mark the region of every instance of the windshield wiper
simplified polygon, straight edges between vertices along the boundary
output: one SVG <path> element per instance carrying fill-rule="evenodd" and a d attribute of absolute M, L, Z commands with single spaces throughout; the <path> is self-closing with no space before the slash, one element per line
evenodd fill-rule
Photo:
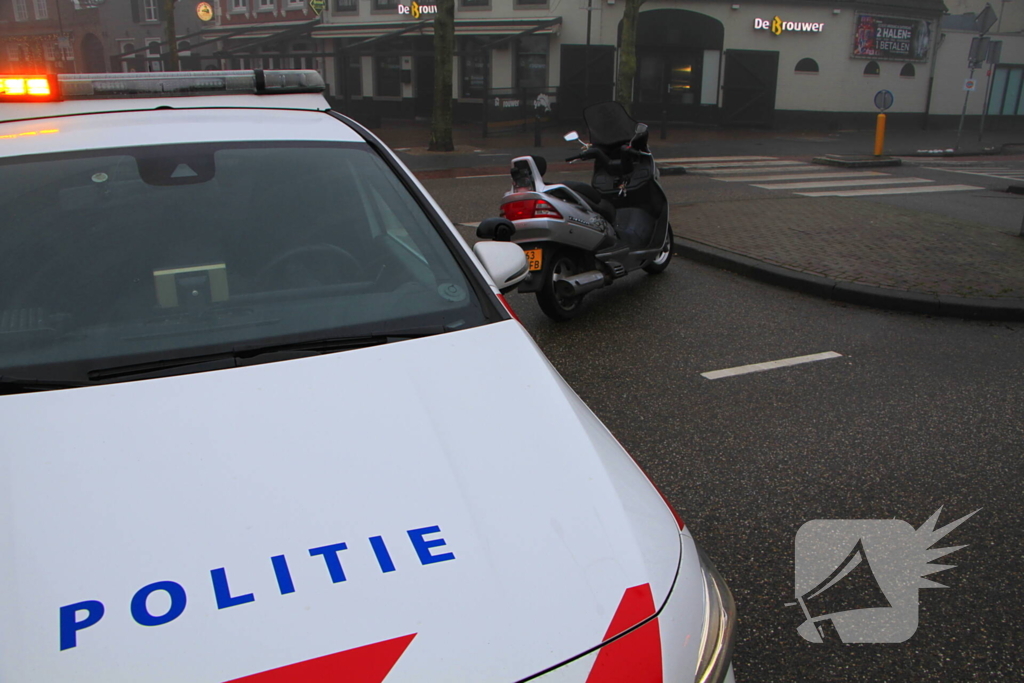
<path fill-rule="evenodd" d="M 88 386 L 89 382 L 41 379 L 31 378 L 22 378 L 0 375 L 0 395 L 24 393 Z"/>
<path fill-rule="evenodd" d="M 210 364 L 209 370 L 243 366 L 273 361 L 268 356 L 280 356 L 279 360 L 305 357 L 379 345 L 438 334 L 446 331 L 442 325 L 340 337 L 329 337 L 266 345 L 237 345 L 230 351 L 192 356 L 169 358 L 146 362 L 93 370 L 87 374 L 91 381 L 123 380 L 156 373 L 162 377 L 170 371 Z"/>

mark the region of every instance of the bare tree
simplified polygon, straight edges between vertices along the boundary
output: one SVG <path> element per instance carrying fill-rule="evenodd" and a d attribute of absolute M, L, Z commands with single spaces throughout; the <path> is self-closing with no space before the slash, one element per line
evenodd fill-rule
<path fill-rule="evenodd" d="M 453 126 L 452 95 L 454 40 L 454 0 L 437 0 L 437 13 L 434 19 L 434 46 L 435 60 L 434 93 L 430 143 L 428 149 L 432 151 L 454 151 L 452 130 Z"/>
<path fill-rule="evenodd" d="M 162 0 L 162 9 L 164 17 L 165 31 L 165 39 L 168 43 L 169 55 L 169 71 L 180 71 L 180 66 L 174 12 L 174 8 L 177 0 Z"/>
<path fill-rule="evenodd" d="M 646 0 L 626 0 L 622 22 L 621 44 L 619 51 L 618 69 L 615 99 L 631 112 L 634 89 L 634 80 L 636 72 L 636 35 L 637 21 L 640 7 Z"/>

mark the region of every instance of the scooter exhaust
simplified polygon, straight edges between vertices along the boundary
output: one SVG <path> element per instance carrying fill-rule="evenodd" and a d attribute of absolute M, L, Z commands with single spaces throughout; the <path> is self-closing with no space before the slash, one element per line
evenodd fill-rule
<path fill-rule="evenodd" d="M 560 295 L 567 297 L 571 297 L 580 296 L 594 290 L 605 286 L 606 282 L 605 275 L 601 271 L 593 270 L 563 278 L 557 281 L 554 286 Z"/>

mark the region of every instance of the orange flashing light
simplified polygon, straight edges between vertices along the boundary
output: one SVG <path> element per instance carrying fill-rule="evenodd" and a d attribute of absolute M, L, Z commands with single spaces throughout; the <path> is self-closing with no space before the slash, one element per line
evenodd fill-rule
<path fill-rule="evenodd" d="M 0 75 L 0 101 L 43 101 L 56 99 L 57 93 L 57 82 L 55 77 L 43 74 L 44 75 Z"/>

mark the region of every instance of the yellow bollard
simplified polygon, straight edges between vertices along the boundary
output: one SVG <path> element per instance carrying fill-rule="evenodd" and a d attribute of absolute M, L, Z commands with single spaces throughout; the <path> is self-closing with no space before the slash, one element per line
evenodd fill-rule
<path fill-rule="evenodd" d="M 886 115 L 883 113 L 878 113 L 876 121 L 876 125 L 874 151 L 874 156 L 878 157 L 882 156 L 884 145 Z"/>

